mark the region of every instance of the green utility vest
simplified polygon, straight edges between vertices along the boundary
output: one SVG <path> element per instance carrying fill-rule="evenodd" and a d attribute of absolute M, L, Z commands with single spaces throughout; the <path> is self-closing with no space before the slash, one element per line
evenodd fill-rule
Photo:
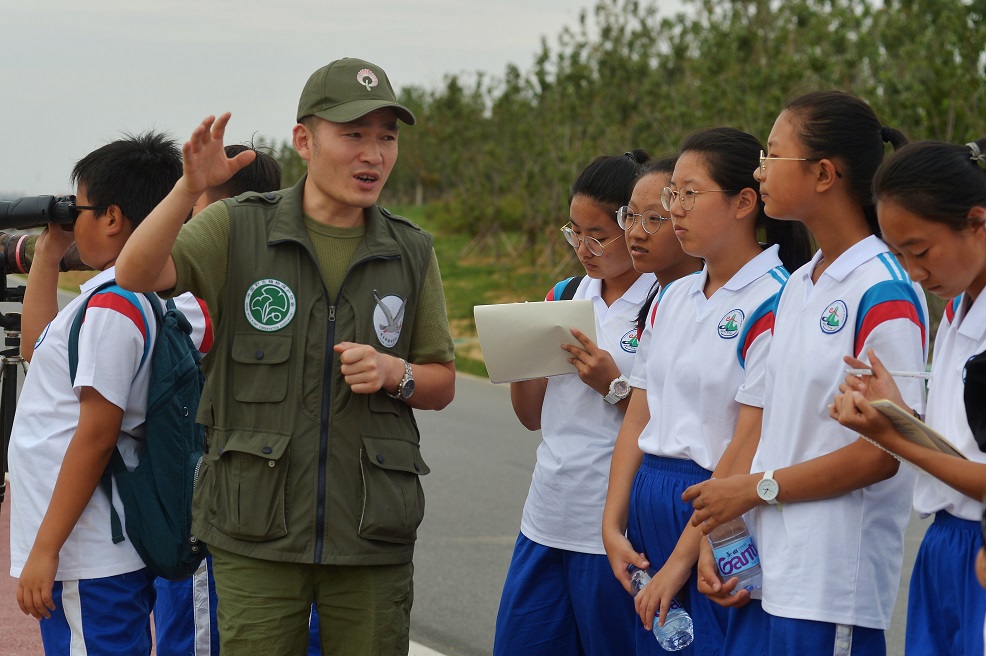
<path fill-rule="evenodd" d="M 382 352 L 406 359 L 409 352 L 418 297 L 432 251 L 431 236 L 406 220 L 374 207 L 366 210 L 366 234 L 349 267 L 337 300 L 328 298 L 301 212 L 304 178 L 296 187 L 275 193 L 249 194 L 227 201 L 231 223 L 229 267 L 223 315 L 205 365 L 206 385 L 197 419 L 207 427 L 206 450 L 193 500 L 194 533 L 207 544 L 246 556 L 277 561 L 349 565 L 409 563 L 425 504 L 419 476 L 430 472 L 419 453 L 419 431 L 409 406 L 381 392 L 355 395 L 343 379 L 333 344 L 346 341 L 372 345 Z"/>

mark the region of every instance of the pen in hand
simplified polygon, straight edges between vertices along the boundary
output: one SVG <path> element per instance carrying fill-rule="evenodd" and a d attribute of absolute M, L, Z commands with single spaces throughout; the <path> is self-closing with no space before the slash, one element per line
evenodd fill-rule
<path fill-rule="evenodd" d="M 899 371 L 891 370 L 887 372 L 893 377 L 913 378 L 930 379 L 932 373 L 925 371 Z M 872 369 L 852 368 L 848 368 L 845 373 L 858 376 L 869 375 L 873 375 Z"/>

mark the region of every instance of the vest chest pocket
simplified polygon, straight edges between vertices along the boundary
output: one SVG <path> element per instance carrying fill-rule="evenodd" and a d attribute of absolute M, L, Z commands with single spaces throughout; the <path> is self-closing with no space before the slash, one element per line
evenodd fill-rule
<path fill-rule="evenodd" d="M 224 443 L 218 438 L 205 458 L 209 468 L 212 487 L 209 505 L 211 522 L 224 533 L 238 539 L 257 541 L 271 540 L 286 535 L 286 484 L 288 465 L 287 448 L 291 435 L 264 433 L 237 433 L 228 433 Z"/>
<path fill-rule="evenodd" d="M 234 336 L 232 348 L 233 369 L 235 373 L 233 394 L 235 399 L 242 402 L 279 402 L 285 399 L 287 390 L 290 369 L 289 360 L 292 339 L 291 335 L 282 335 L 247 333 L 238 333 Z"/>
<path fill-rule="evenodd" d="M 363 435 L 360 462 L 363 487 L 362 494 L 363 505 L 358 535 L 366 539 L 405 544 L 413 543 L 416 538 L 416 530 L 424 516 L 424 496 L 419 477 L 431 471 L 422 459 L 418 445 L 404 440 L 375 436 Z"/>

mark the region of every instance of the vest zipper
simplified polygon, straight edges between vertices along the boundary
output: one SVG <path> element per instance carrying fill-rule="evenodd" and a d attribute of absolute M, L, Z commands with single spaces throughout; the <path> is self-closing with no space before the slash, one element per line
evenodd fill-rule
<path fill-rule="evenodd" d="M 320 432 L 318 474 L 318 496 L 316 518 L 316 530 L 314 556 L 314 564 L 322 563 L 326 512 L 327 466 L 329 443 L 329 416 L 332 388 L 332 371 L 335 355 L 333 348 L 335 341 L 336 304 L 334 305 L 323 282 L 323 293 L 328 302 L 328 315 L 326 341 L 327 347 L 327 355 L 323 372 L 323 384 L 322 405 L 320 417 Z M 372 256 L 352 263 L 347 270 L 339 290 L 340 296 L 350 272 L 356 267 L 373 260 L 387 260 L 400 259 L 400 255 L 393 256 Z M 317 270 L 318 266 L 317 258 L 312 257 Z M 359 463 L 362 469 L 362 455 L 359 456 Z"/>

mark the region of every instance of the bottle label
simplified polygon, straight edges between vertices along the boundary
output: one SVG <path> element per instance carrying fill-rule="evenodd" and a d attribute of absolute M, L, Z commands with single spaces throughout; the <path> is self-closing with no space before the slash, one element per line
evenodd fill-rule
<path fill-rule="evenodd" d="M 751 535 L 720 547 L 713 549 L 714 555 L 720 574 L 727 579 L 760 564 L 758 551 Z"/>
<path fill-rule="evenodd" d="M 683 609 L 677 598 L 678 597 L 673 597 L 669 606 L 669 615 L 673 611 L 677 609 Z"/>

